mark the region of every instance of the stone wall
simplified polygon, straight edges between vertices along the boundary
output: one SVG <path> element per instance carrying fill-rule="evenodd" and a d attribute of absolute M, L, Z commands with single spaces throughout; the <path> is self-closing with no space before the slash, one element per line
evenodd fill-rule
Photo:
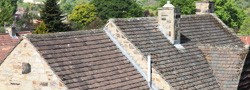
<path fill-rule="evenodd" d="M 141 69 L 142 69 L 145 74 L 147 74 L 148 67 L 147 64 L 147 60 L 145 56 L 129 41 L 123 33 L 119 30 L 114 23 L 110 22 L 111 23 L 108 23 L 106 27 L 122 46 L 129 54 L 135 61 L 137 65 L 139 65 Z M 153 84 L 155 84 L 159 89 L 164 90 L 170 90 L 171 88 L 171 87 L 161 76 L 153 67 L 152 70 L 152 80 Z"/>
<path fill-rule="evenodd" d="M 209 10 L 209 3 L 207 2 L 196 2 L 196 14 L 206 14 L 210 13 Z"/>
<path fill-rule="evenodd" d="M 170 37 L 169 39 L 171 43 L 174 43 L 175 33 L 174 25 L 175 21 L 175 16 L 174 18 L 175 14 L 174 11 L 174 7 L 165 7 L 163 8 L 159 8 L 158 11 L 158 22 L 159 26 L 158 27 L 162 29 L 163 34 L 168 36 Z"/>
<path fill-rule="evenodd" d="M 57 76 L 51 69 L 46 62 L 40 55 L 37 51 L 35 47 L 26 39 L 23 39 L 17 46 L 5 60 L 0 67 L 0 90 L 64 90 L 68 89 L 66 87 Z M 29 64 L 30 66 L 30 73 L 29 70 Z"/>

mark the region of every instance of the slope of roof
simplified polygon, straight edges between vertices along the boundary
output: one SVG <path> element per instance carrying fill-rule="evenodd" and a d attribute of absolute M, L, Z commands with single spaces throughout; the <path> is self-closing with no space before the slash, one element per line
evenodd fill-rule
<path fill-rule="evenodd" d="M 213 73 L 222 88 L 229 88 L 233 90 L 237 90 L 240 77 L 242 69 L 243 69 L 243 65 L 245 57 L 246 53 L 247 55 L 247 50 L 243 49 L 244 48 L 239 48 L 231 46 L 220 46 L 204 45 L 199 46 L 207 60 L 213 71 Z"/>
<path fill-rule="evenodd" d="M 246 61 L 245 61 L 243 69 L 241 75 L 241 77 L 239 85 L 238 90 L 250 90 L 250 54 L 249 52 L 246 58 Z"/>
<path fill-rule="evenodd" d="M 198 43 L 204 44 L 221 45 L 235 45 L 239 47 L 243 47 L 244 46 L 240 40 L 235 36 L 231 34 L 231 32 L 224 28 L 225 27 L 212 16 L 212 15 L 209 14 L 205 15 L 191 15 L 182 17 L 180 22 L 181 30 L 181 43 L 185 50 L 181 51 L 175 48 L 162 33 L 158 30 L 153 29 L 158 25 L 156 17 L 130 18 L 132 19 L 112 19 L 112 20 L 131 42 L 145 55 L 150 54 L 152 55 L 153 67 L 160 73 L 161 73 L 165 80 L 172 86 L 176 89 L 226 89 L 218 85 L 223 84 L 224 83 L 218 83 L 215 76 L 213 75 L 213 71 L 211 70 L 209 65 L 205 57 L 201 51 L 198 47 Z"/>
<path fill-rule="evenodd" d="M 63 82 L 70 90 L 74 89 L 79 90 L 90 90 L 94 89 L 98 90 L 103 89 L 107 90 L 114 89 L 149 89 L 145 80 L 127 59 L 119 50 L 113 42 L 109 38 L 104 31 L 98 30 L 93 30 L 89 31 L 77 31 L 71 32 L 59 33 L 44 35 L 32 35 L 27 37 L 31 42 L 38 50 L 43 57 L 48 63 L 52 69 L 60 78 Z"/>
<path fill-rule="evenodd" d="M 0 35 L 0 65 L 2 63 L 7 56 L 14 48 L 20 41 L 20 39 L 13 39 L 13 38 L 8 35 L 10 34 L 4 34 Z"/>
<path fill-rule="evenodd" d="M 5 34 L 0 34 L 0 66 L 1 64 L 4 60 L 9 54 L 16 46 L 20 41 L 21 39 L 22 38 L 14 39 L 13 38 L 8 35 L 10 34 L 3 33 Z M 31 34 L 31 32 L 19 32 L 19 35 L 27 34 Z"/>

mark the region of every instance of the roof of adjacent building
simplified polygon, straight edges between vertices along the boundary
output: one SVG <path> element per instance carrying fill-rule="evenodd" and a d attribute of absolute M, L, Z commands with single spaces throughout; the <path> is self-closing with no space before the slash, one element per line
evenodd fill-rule
<path fill-rule="evenodd" d="M 239 82 L 238 90 L 250 90 L 250 53 L 248 53 L 248 54 L 245 61 L 243 69 L 241 75 L 240 84 Z"/>
<path fill-rule="evenodd" d="M 4 34 L 0 35 L 0 65 L 8 55 L 14 48 L 18 43 L 19 43 L 20 39 L 13 39 L 13 38 L 8 35 L 10 34 Z"/>
<path fill-rule="evenodd" d="M 27 37 L 31 42 L 37 49 L 42 56 L 48 63 L 51 68 L 60 78 L 67 87 L 68 89 L 81 90 L 94 89 L 98 90 L 103 89 L 107 90 L 114 89 L 149 89 L 147 83 L 144 79 L 140 74 L 123 54 L 119 50 L 106 34 L 104 31 L 98 30 L 92 30 L 88 31 L 79 31 L 60 33 L 41 35 L 32 35 Z"/>
<path fill-rule="evenodd" d="M 0 66 L 1 64 L 9 54 L 17 45 L 20 41 L 21 39 L 22 38 L 14 39 L 8 34 L 4 33 L 5 34 L 0 34 Z M 28 34 L 30 34 L 30 32 L 19 32 L 19 35 Z"/>
<path fill-rule="evenodd" d="M 247 45 L 250 45 L 250 36 L 241 36 L 240 38 L 242 42 L 243 42 Z"/>
<path fill-rule="evenodd" d="M 247 50 L 242 48 L 238 48 L 233 46 L 221 46 L 203 45 L 199 46 L 199 47 L 202 51 L 213 71 L 213 73 L 219 83 L 221 87 L 225 89 L 226 88 L 236 90 L 238 87 L 240 76 L 241 73 L 243 68 L 243 63 L 245 62 L 245 58 L 247 53 Z"/>
<path fill-rule="evenodd" d="M 228 89 L 237 88 L 239 80 L 239 74 L 241 73 L 242 63 L 238 63 L 244 61 L 243 56 L 236 55 L 241 52 L 227 53 L 223 53 L 227 51 L 233 52 L 235 50 L 220 49 L 220 47 L 210 50 L 206 50 L 202 51 L 198 46 L 205 44 L 228 46 L 228 45 L 233 46 L 236 48 L 243 48 L 244 45 L 237 36 L 230 31 L 217 17 L 211 14 L 206 14 L 204 15 L 194 15 L 182 16 L 180 23 L 181 31 L 181 45 L 186 49 L 182 50 L 178 50 L 159 30 L 153 29 L 158 25 L 156 17 L 144 17 L 140 18 L 120 19 L 111 19 L 110 21 L 114 22 L 117 26 L 125 35 L 144 55 L 151 54 L 152 56 L 153 66 L 171 86 L 178 90 L 179 89 Z M 228 70 L 226 65 L 218 66 L 222 64 L 228 64 L 228 66 L 232 66 Z M 215 54 L 220 54 L 224 56 L 212 56 Z M 207 53 L 213 55 L 211 56 L 203 55 Z M 208 64 L 208 60 L 211 60 L 215 62 L 209 63 Z M 239 72 L 230 72 L 235 70 Z M 232 77 L 236 77 L 233 79 L 228 79 Z M 225 78 L 220 75 L 225 75 Z M 226 62 L 232 60 L 231 62 Z M 236 68 L 240 67 L 240 69 Z"/>

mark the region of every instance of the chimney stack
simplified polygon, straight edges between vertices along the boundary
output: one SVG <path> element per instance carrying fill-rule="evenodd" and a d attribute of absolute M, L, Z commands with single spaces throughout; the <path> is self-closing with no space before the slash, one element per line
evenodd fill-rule
<path fill-rule="evenodd" d="M 167 1 L 167 4 L 166 4 L 161 8 L 158 9 L 158 22 L 159 26 L 158 26 L 160 30 L 170 41 L 173 44 L 179 44 L 180 42 L 179 22 L 181 17 L 180 8 L 178 7 L 175 11 L 175 7 L 169 2 L 171 1 Z"/>
<path fill-rule="evenodd" d="M 203 0 L 205 1 L 196 2 L 196 14 L 203 14 L 214 13 L 215 5 L 214 7 L 214 2 L 212 2 L 208 0 Z"/>

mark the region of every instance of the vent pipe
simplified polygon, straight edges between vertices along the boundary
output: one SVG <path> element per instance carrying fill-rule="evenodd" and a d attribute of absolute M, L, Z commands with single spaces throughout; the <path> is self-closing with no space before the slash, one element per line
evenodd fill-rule
<path fill-rule="evenodd" d="M 148 66 L 148 72 L 147 79 L 149 87 L 151 88 L 152 82 L 152 73 L 151 60 L 151 55 L 149 55 L 147 56 Z"/>

